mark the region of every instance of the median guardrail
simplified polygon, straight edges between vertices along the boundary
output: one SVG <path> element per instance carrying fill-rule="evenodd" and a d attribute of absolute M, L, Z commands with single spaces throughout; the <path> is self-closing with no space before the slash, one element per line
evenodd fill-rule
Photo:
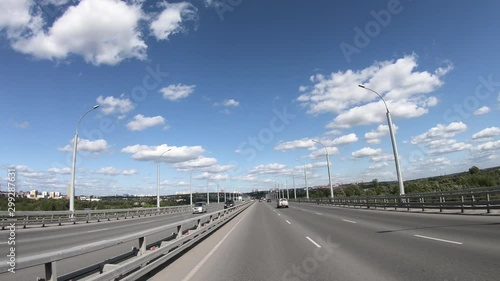
<path fill-rule="evenodd" d="M 327 198 L 299 198 L 291 201 L 308 203 L 325 204 L 338 206 L 380 209 L 408 210 L 421 210 L 432 209 L 442 211 L 448 209 L 459 210 L 463 213 L 468 210 L 484 210 L 488 213 L 495 209 L 500 209 L 500 187 L 490 188 L 452 191 L 414 194 L 383 196 L 358 196 Z"/>
<path fill-rule="evenodd" d="M 193 206 L 187 205 L 177 206 L 154 208 L 115 209 L 91 210 L 78 210 L 73 213 L 69 211 L 17 211 L 14 216 L 11 216 L 12 213 L 7 211 L 0 211 L 0 229 L 5 230 L 11 223 L 15 223 L 17 227 L 27 228 L 29 226 L 40 226 L 44 227 L 50 225 L 56 225 L 84 223 L 106 221 L 150 216 L 173 213 L 190 212 Z"/>
<path fill-rule="evenodd" d="M 254 202 L 247 202 L 227 209 L 201 215 L 197 215 L 192 218 L 162 226 L 105 240 L 77 246 L 68 249 L 60 250 L 29 256 L 24 256 L 17 259 L 15 266 L 17 271 L 27 268 L 38 266 L 44 266 L 45 277 L 36 277 L 36 281 L 86 280 L 84 281 L 136 280 L 185 250 L 211 233 L 250 206 Z M 58 272 L 58 263 L 64 261 L 71 261 L 78 257 L 99 251 L 121 246 L 129 242 L 137 243 L 135 247 L 116 256 L 103 258 L 93 264 L 85 266 L 79 270 L 61 275 Z M 9 266 L 8 262 L 2 261 L 0 265 L 0 272 L 6 272 Z M 155 237 L 159 235 L 163 236 L 159 240 L 149 241 L 150 237 Z"/>

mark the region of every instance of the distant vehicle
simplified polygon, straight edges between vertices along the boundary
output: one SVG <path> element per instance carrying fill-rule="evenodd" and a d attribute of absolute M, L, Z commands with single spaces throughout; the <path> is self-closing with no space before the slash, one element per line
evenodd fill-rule
<path fill-rule="evenodd" d="M 272 202 L 272 200 L 271 199 L 267 199 L 267 202 Z"/>
<path fill-rule="evenodd" d="M 206 213 L 207 211 L 207 206 L 206 202 L 196 202 L 193 207 L 193 214 L 200 213 Z"/>
<path fill-rule="evenodd" d="M 288 200 L 285 198 L 280 198 L 277 202 L 277 208 L 286 208 L 290 207 L 288 205 Z"/>
<path fill-rule="evenodd" d="M 224 205 L 224 209 L 226 209 L 234 206 L 234 200 L 226 200 Z"/>
<path fill-rule="evenodd" d="M 262 199 L 257 200 L 260 202 L 262 202 Z"/>

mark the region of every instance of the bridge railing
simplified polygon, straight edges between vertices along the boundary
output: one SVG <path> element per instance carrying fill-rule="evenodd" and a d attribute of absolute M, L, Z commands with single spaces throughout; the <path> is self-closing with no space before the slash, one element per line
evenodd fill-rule
<path fill-rule="evenodd" d="M 27 228 L 29 226 L 41 226 L 71 224 L 95 222 L 115 220 L 139 217 L 143 217 L 150 216 L 173 213 L 179 213 L 191 211 L 192 206 L 188 205 L 184 205 L 182 206 L 177 206 L 154 208 L 113 209 L 93 210 L 78 210 L 73 213 L 69 211 L 20 211 L 14 212 L 14 216 L 11 216 L 11 212 L 5 211 L 0 211 L 0 229 L 5 230 L 11 223 L 15 223 L 17 227 Z"/>
<path fill-rule="evenodd" d="M 382 196 L 356 196 L 328 198 L 299 198 L 293 201 L 307 203 L 326 204 L 338 206 L 380 209 L 408 210 L 419 210 L 424 211 L 428 209 L 438 210 L 442 212 L 447 209 L 452 210 L 459 210 L 463 213 L 468 210 L 483 210 L 488 213 L 495 209 L 500 209 L 500 186 L 491 188 L 464 190 L 415 194 Z"/>
<path fill-rule="evenodd" d="M 121 236 L 61 250 L 21 257 L 16 260 L 16 271 L 33 267 L 43 267 L 46 277 L 36 277 L 36 281 L 84 280 L 88 281 L 129 280 L 136 280 L 167 261 L 214 231 L 251 205 L 251 201 L 227 209 L 196 216 L 192 218 L 142 231 L 126 234 Z M 81 269 L 68 273 L 60 274 L 58 264 L 72 263 L 76 257 L 86 257 L 94 263 L 83 265 Z M 90 255 L 103 250 L 107 252 L 121 252 L 117 255 L 98 258 Z M 6 272 L 9 264 L 5 262 L 0 262 L 0 272 Z M 132 249 L 125 247 L 131 243 L 135 245 Z M 156 239 L 152 237 L 162 237 Z"/>

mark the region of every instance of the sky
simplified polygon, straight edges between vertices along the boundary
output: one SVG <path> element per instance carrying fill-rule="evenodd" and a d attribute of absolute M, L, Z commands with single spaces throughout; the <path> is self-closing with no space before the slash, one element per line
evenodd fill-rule
<path fill-rule="evenodd" d="M 404 180 L 462 172 L 474 165 L 483 168 L 498 166 L 500 153 L 500 39 L 498 35 L 500 2 L 491 0 L 479 1 L 384 0 L 380 1 L 275 0 L 199 0 L 188 2 L 137 0 L 0 0 L 0 127 L 2 134 L 0 144 L 1 190 L 6 191 L 8 167 L 17 169 L 17 190 L 59 191 L 65 194 L 70 183 L 74 134 L 78 128 L 78 151 L 76 161 L 76 195 L 156 194 L 158 167 L 160 171 L 161 195 L 189 191 L 191 179 L 193 192 L 266 190 L 278 186 L 304 188 L 304 169 L 310 186 L 328 185 L 326 150 L 330 156 L 331 177 L 334 185 L 357 182 L 397 180 L 393 153 L 384 103 L 374 92 L 357 87 L 362 84 L 380 94 L 390 111 Z"/>

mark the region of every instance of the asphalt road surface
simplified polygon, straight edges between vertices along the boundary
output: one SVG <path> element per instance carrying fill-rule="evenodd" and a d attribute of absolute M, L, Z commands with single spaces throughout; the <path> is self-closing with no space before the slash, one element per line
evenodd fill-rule
<path fill-rule="evenodd" d="M 183 213 L 178 213 L 144 217 L 97 222 L 93 222 L 86 224 L 41 227 L 16 230 L 16 243 L 15 245 L 17 258 L 64 249 L 121 236 L 123 235 L 177 222 L 200 215 L 187 212 Z M 83 264 L 92 264 L 101 259 L 118 255 L 132 248 L 138 246 L 138 242 L 134 243 L 125 243 L 119 247 L 115 247 L 101 251 L 95 252 L 90 255 L 78 257 L 58 264 L 58 270 L 62 274 L 74 271 L 80 269 Z M 16 274 L 5 272 L 0 273 L 0 280 L 4 281 L 13 280 L 35 280 L 36 276 L 44 277 L 44 272 L 41 266 L 16 271 Z M 9 230 L 0 231 L 0 263 L 6 263 L 9 245 L 7 245 Z M 212 203 L 208 207 L 208 212 L 211 212 L 223 209 L 223 204 Z M 149 241 L 159 240 L 161 237 L 147 237 Z"/>
<path fill-rule="evenodd" d="M 166 267 L 144 278 L 152 281 L 177 280 L 187 281 L 274 280 L 340 280 L 345 281 L 356 280 L 426 280 L 457 281 L 500 280 L 500 216 L 425 214 L 355 209 L 292 203 L 288 209 L 275 209 L 275 203 L 257 202 L 252 206 L 201 243 Z"/>

